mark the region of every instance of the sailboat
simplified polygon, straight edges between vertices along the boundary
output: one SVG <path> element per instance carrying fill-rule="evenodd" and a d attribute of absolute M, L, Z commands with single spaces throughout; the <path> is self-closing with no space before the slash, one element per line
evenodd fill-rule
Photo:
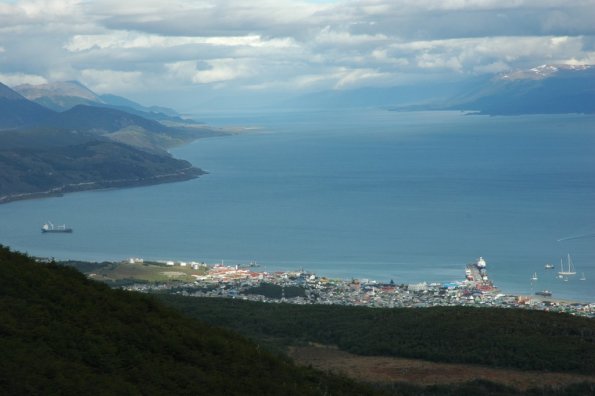
<path fill-rule="evenodd" d="M 531 278 L 532 281 L 537 281 L 538 279 L 537 274 L 535 271 L 533 275 Z"/>
<path fill-rule="evenodd" d="M 564 266 L 562 260 L 562 258 L 560 263 L 561 265 L 561 270 L 557 273 L 561 276 L 571 276 L 576 275 L 576 271 L 575 270 L 569 253 L 567 257 L 567 262 L 568 266 L 567 270 L 564 270 Z"/>
<path fill-rule="evenodd" d="M 584 272 L 583 271 L 581 278 L 580 279 L 581 281 L 585 281 L 586 279 Z"/>

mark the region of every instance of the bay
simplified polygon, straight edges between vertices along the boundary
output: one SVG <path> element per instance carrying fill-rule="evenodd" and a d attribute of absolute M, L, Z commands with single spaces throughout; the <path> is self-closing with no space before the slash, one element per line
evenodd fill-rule
<path fill-rule="evenodd" d="M 12 248 L 47 257 L 95 260 L 130 258 L 191 260 L 240 264 L 256 260 L 264 271 L 302 269 L 341 279 L 355 277 L 403 283 L 462 280 L 465 264 L 482 255 L 487 261 L 490 278 L 505 292 L 529 294 L 542 289 L 552 290 L 554 297 L 595 302 L 595 117 L 580 115 L 550 115 L 507 117 L 489 117 L 450 112 L 393 112 L 375 109 L 345 111 L 293 111 L 233 114 L 201 114 L 199 118 L 213 125 L 254 127 L 235 136 L 203 139 L 172 151 L 210 173 L 192 181 L 137 188 L 76 193 L 62 197 L 0 204 L 0 242 Z M 565 282 L 556 278 L 557 270 L 544 270 L 545 263 L 557 264 L 570 253 L 579 274 Z M 39 227 L 48 220 L 75 228 L 72 235 L 42 235 Z M 535 286 L 529 282 L 534 271 L 540 278 Z M 588 280 L 578 280 L 583 271 Z"/>

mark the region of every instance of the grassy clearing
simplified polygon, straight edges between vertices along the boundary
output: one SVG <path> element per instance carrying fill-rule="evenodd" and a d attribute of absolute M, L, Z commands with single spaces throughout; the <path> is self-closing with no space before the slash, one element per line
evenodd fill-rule
<path fill-rule="evenodd" d="M 298 364 L 346 376 L 359 381 L 388 384 L 397 382 L 413 384 L 417 386 L 446 385 L 462 384 L 479 380 L 488 381 L 523 391 L 534 388 L 557 388 L 587 382 L 595 383 L 595 376 L 566 373 L 527 371 L 491 368 L 477 365 L 437 363 L 423 360 L 376 356 L 362 356 L 353 354 L 331 347 L 318 345 L 296 346 L 288 348 L 288 355 Z"/>
<path fill-rule="evenodd" d="M 93 279 L 103 281 L 136 280 L 140 282 L 168 282 L 173 281 L 190 282 L 195 279 L 193 275 L 201 276 L 205 274 L 207 270 L 203 268 L 195 270 L 190 267 L 172 266 L 166 266 L 165 264 L 153 262 L 137 263 L 132 264 L 128 262 L 121 262 L 119 263 L 112 263 L 87 274 Z"/>

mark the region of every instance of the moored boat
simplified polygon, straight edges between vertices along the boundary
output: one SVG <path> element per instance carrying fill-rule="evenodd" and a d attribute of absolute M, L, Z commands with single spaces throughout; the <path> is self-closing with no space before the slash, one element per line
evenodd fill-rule
<path fill-rule="evenodd" d="M 539 291 L 535 293 L 536 295 L 548 297 L 552 295 L 552 293 L 550 291 L 546 290 L 541 290 L 543 291 Z"/>

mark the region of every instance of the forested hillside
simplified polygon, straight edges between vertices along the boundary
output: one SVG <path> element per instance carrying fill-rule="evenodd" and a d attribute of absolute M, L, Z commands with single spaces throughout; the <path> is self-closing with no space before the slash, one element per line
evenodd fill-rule
<path fill-rule="evenodd" d="M 201 319 L 195 320 L 163 305 L 155 297 L 117 290 L 88 279 L 74 269 L 52 263 L 44 264 L 0 246 L 0 390 L 7 395 L 41 394 L 46 395 L 114 394 L 177 395 L 493 395 L 587 395 L 595 389 L 593 383 L 583 382 L 563 387 L 521 390 L 490 382 L 478 381 L 455 385 L 420 386 L 413 383 L 396 383 L 389 385 L 366 385 L 332 374 L 324 374 L 309 367 L 299 367 L 281 355 L 270 352 L 271 340 L 278 346 L 316 341 L 331 344 L 363 354 L 419 355 L 431 359 L 446 361 L 468 360 L 473 352 L 479 357 L 492 356 L 494 360 L 483 364 L 499 366 L 501 358 L 515 354 L 521 357 L 510 364 L 526 368 L 539 366 L 544 359 L 551 358 L 557 369 L 593 374 L 593 321 L 583 318 L 508 310 L 428 309 L 389 310 L 364 308 L 249 303 L 231 300 L 163 297 L 165 302 Z M 237 329 L 253 338 L 256 343 L 214 324 Z"/>
<path fill-rule="evenodd" d="M 297 367 L 287 360 L 274 356 L 241 336 L 186 318 L 148 296 L 113 290 L 105 285 L 88 280 L 74 269 L 53 264 L 36 263 L 28 257 L 0 246 L 0 358 L 0 393 L 4 395 L 203 395 L 354 395 L 377 394 L 375 390 L 336 376 L 323 374 L 312 369 Z"/>
<path fill-rule="evenodd" d="M 225 326 L 258 340 L 267 340 L 275 345 L 313 342 L 337 346 L 341 349 L 361 355 L 379 355 L 418 358 L 441 362 L 470 363 L 527 370 L 562 371 L 595 375 L 595 320 L 539 311 L 458 307 L 408 308 L 393 309 L 318 305 L 264 304 L 237 300 L 217 299 L 204 299 L 164 295 L 161 300 L 192 316 L 216 325 Z"/>

